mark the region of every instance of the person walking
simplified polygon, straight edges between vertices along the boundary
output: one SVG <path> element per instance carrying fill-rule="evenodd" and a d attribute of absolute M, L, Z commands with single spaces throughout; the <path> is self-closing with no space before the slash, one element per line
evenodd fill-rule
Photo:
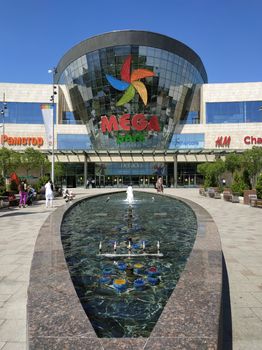
<path fill-rule="evenodd" d="M 26 206 L 27 196 L 27 185 L 26 180 L 25 180 L 21 181 L 21 182 L 18 187 L 20 198 L 19 205 L 20 209 L 21 207 L 25 207 Z"/>
<path fill-rule="evenodd" d="M 54 196 L 53 189 L 53 185 L 51 180 L 47 180 L 49 181 L 45 184 L 45 192 L 46 204 L 46 208 L 48 208 L 50 203 L 50 207 L 53 207 L 53 200 Z"/>
<path fill-rule="evenodd" d="M 163 180 L 161 176 L 157 179 L 156 186 L 156 188 L 158 193 L 163 193 Z"/>

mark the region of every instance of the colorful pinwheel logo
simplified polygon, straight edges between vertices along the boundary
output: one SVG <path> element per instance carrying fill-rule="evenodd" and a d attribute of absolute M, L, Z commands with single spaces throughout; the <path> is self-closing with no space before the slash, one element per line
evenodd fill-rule
<path fill-rule="evenodd" d="M 137 69 L 133 71 L 130 76 L 130 67 L 132 58 L 130 54 L 125 60 L 121 69 L 121 80 L 119 80 L 110 75 L 106 75 L 108 82 L 117 90 L 126 92 L 124 94 L 116 104 L 116 106 L 121 106 L 133 99 L 137 90 L 143 102 L 146 106 L 148 97 L 146 86 L 139 80 L 147 77 L 151 77 L 155 75 L 154 72 L 150 71 L 146 69 Z"/>

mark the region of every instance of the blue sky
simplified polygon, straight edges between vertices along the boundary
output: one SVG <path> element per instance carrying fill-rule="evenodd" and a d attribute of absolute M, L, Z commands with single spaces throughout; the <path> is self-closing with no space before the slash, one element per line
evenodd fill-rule
<path fill-rule="evenodd" d="M 51 77 L 47 69 L 56 66 L 61 57 L 73 46 L 89 37 L 114 30 L 129 29 L 147 30 L 167 35 L 181 41 L 198 53 L 204 63 L 210 83 L 243 82 L 262 81 L 262 0 L 256 0 L 120 0 L 25 0 L 1 0 L 0 78 L 0 82 L 31 83 L 51 83 Z"/>

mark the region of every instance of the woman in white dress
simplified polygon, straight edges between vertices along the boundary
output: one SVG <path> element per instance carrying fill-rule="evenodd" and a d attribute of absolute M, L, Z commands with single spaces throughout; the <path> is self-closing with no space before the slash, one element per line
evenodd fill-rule
<path fill-rule="evenodd" d="M 53 207 L 53 200 L 54 196 L 53 191 L 53 185 L 51 180 L 49 180 L 45 185 L 45 191 L 46 205 L 46 209 L 50 203 L 50 207 Z"/>

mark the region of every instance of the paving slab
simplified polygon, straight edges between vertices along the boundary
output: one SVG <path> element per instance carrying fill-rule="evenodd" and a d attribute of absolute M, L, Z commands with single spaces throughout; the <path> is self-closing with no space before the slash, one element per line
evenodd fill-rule
<path fill-rule="evenodd" d="M 197 189 L 179 189 L 167 188 L 164 193 L 188 199 L 200 205 L 210 213 L 218 228 L 228 271 L 233 325 L 233 350 L 249 349 L 253 350 L 262 349 L 262 255 L 261 209 L 247 206 L 242 204 L 226 202 L 221 199 L 214 199 L 200 196 Z M 40 228 L 51 212 L 64 203 L 63 199 L 55 199 L 53 208 L 45 208 L 44 202 L 40 202 L 31 207 L 21 209 L 13 208 L 0 210 L 1 227 L 6 228 L 0 232 L 0 299 L 1 303 L 0 310 L 0 349 L 7 350 L 26 350 L 26 321 L 24 312 L 27 301 L 27 296 L 26 292 L 28 287 L 30 266 L 36 239 Z M 110 193 L 116 189 L 76 189 L 77 197 L 100 193 Z M 154 189 L 148 189 L 148 191 L 156 194 Z M 14 312 L 17 306 L 19 312 Z"/>

